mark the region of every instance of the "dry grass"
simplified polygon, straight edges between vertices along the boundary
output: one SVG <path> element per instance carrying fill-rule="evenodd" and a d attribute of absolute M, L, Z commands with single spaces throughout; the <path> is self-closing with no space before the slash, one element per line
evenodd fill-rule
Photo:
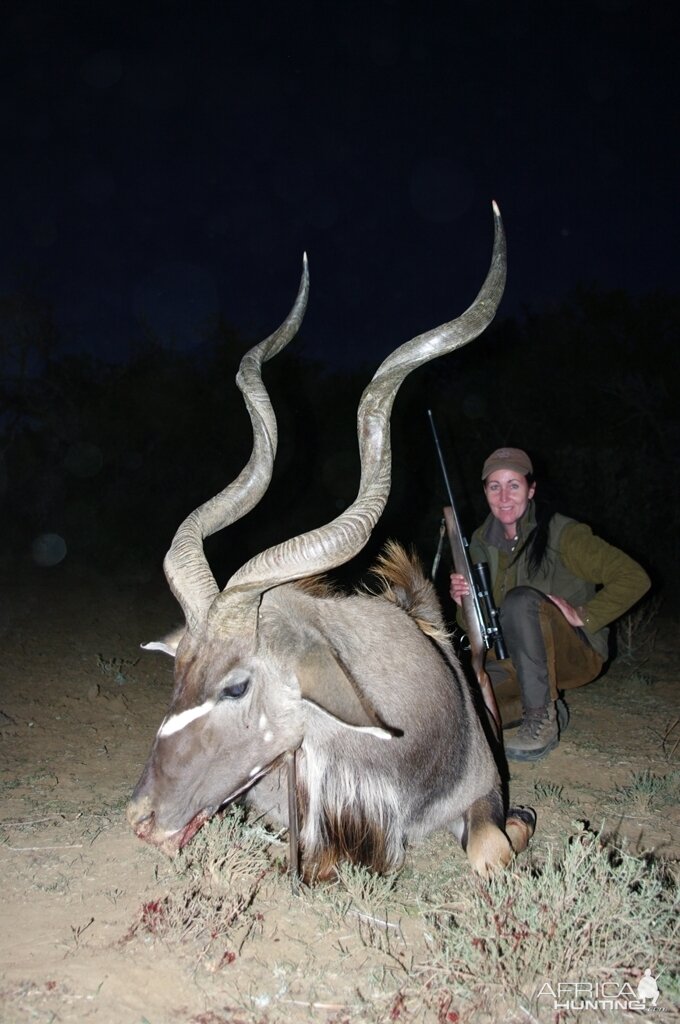
<path fill-rule="evenodd" d="M 173 878 L 168 892 L 143 904 L 126 938 L 153 937 L 166 942 L 198 946 L 200 958 L 209 964 L 216 956 L 219 962 L 232 962 L 247 939 L 258 926 L 258 913 L 254 905 L 264 881 L 278 872 L 270 850 L 277 837 L 249 823 L 241 807 L 235 807 L 227 814 L 216 817 L 204 826 L 189 846 L 172 862 Z"/>
<path fill-rule="evenodd" d="M 144 905 L 127 938 L 184 946 L 204 969 L 214 972 L 235 960 L 249 943 L 257 942 L 267 900 L 290 905 L 302 954 L 285 957 L 269 965 L 269 985 L 237 994 L 242 1020 L 291 1020 L 293 1011 L 318 1014 L 334 1024 L 379 1024 L 390 1021 L 455 1024 L 462 1022 L 556 1020 L 536 995 L 545 981 L 606 982 L 636 985 L 647 964 L 663 975 L 664 1021 L 675 1019 L 670 1006 L 680 995 L 677 971 L 680 960 L 678 881 L 668 866 L 649 857 L 638 857 L 582 825 L 560 849 L 543 848 L 517 859 L 513 867 L 486 884 L 471 874 L 462 856 L 426 878 L 407 869 L 401 876 L 378 877 L 358 867 L 344 866 L 334 884 L 303 889 L 293 898 L 271 835 L 249 824 L 238 810 L 206 826 L 177 865 L 168 892 Z M 360 983 L 346 986 L 343 997 L 328 998 L 328 945 L 334 967 L 349 978 L 360 968 Z M 562 793 L 549 791 L 549 798 L 560 800 Z"/>
<path fill-rule="evenodd" d="M 628 664 L 638 664 L 646 662 L 653 653 L 657 638 L 658 630 L 658 619 L 662 601 L 659 596 L 653 596 L 640 603 L 618 621 L 616 625 L 617 655 L 619 660 Z"/>
<path fill-rule="evenodd" d="M 627 786 L 618 787 L 615 798 L 619 802 L 626 805 L 627 809 L 642 812 L 646 812 L 659 809 L 665 805 L 677 800 L 680 792 L 680 770 L 674 770 L 664 775 L 656 774 L 647 769 L 637 772 L 632 772 L 631 781 Z"/>
<path fill-rule="evenodd" d="M 535 995 L 545 981 L 636 983 L 644 967 L 651 963 L 665 978 L 664 996 L 670 1001 L 680 995 L 676 970 L 680 959 L 680 928 L 677 878 L 662 864 L 636 857 L 601 840 L 600 836 L 582 828 L 558 854 L 549 849 L 542 862 L 529 858 L 487 885 L 471 880 L 456 891 L 454 905 L 433 912 L 430 944 L 432 976 L 468 1008 L 483 1008 L 500 1020 L 514 1007 L 538 1015 L 541 1010 Z"/>

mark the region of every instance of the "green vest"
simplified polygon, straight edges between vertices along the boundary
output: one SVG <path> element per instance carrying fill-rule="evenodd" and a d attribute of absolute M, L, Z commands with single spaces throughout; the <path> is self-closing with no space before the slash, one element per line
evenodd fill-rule
<path fill-rule="evenodd" d="M 556 512 L 550 520 L 547 545 L 543 560 L 537 572 L 530 573 L 527 566 L 527 556 L 524 550 L 515 561 L 515 554 L 504 545 L 500 547 L 494 541 L 500 537 L 502 528 L 491 514 L 473 534 L 470 545 L 470 555 L 472 562 L 485 561 L 489 564 L 494 601 L 500 608 L 508 591 L 517 586 L 530 586 L 544 593 L 561 597 L 577 608 L 585 604 L 593 598 L 596 592 L 595 585 L 577 576 L 566 567 L 561 558 L 561 540 L 564 530 L 577 522 Z M 593 633 L 584 633 L 592 646 L 604 658 L 608 658 L 608 629 L 604 627 Z M 518 548 L 522 545 L 535 525 L 533 503 L 519 525 Z"/>

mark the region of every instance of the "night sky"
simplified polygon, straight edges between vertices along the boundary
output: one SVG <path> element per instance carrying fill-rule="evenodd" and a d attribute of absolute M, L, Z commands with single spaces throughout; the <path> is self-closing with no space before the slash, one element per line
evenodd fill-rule
<path fill-rule="evenodd" d="M 227 2 L 39 3 L 24 0 L 3 6 L 1 118 L 2 249 L 0 259 L 0 297 L 26 281 L 54 306 L 63 347 L 123 359 L 144 320 L 171 346 L 192 347 L 217 314 L 244 336 L 256 340 L 276 327 L 295 297 L 304 249 L 310 255 L 311 303 L 297 349 L 333 365 L 377 364 L 395 345 L 460 313 L 474 297 L 489 265 L 492 237 L 491 199 L 501 206 L 509 239 L 509 280 L 500 315 L 518 315 L 562 298 L 580 282 L 642 293 L 659 287 L 677 291 L 677 59 L 672 4 L 622 0 L 558 3 L 451 0 L 447 2 L 237 3 Z"/>

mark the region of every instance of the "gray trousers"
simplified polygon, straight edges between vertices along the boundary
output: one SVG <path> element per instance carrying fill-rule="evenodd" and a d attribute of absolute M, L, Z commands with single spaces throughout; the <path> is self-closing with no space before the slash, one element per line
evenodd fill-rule
<path fill-rule="evenodd" d="M 584 631 L 570 625 L 556 605 L 543 593 L 531 587 L 522 586 L 511 589 L 500 608 L 500 621 L 509 658 L 499 662 L 490 651 L 485 667 L 493 685 L 504 725 L 517 717 L 521 701 L 521 709 L 543 707 L 557 699 L 559 691 L 583 685 L 596 677 L 602 669 L 603 659 L 591 646 Z"/>

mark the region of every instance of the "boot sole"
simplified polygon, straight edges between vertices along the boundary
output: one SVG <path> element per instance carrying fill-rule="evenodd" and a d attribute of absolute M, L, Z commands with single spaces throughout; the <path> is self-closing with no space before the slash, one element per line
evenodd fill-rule
<path fill-rule="evenodd" d="M 507 760 L 526 762 L 530 762 L 540 760 L 558 746 L 559 737 L 555 737 L 555 739 L 539 750 L 514 751 L 506 747 L 505 752 Z"/>

